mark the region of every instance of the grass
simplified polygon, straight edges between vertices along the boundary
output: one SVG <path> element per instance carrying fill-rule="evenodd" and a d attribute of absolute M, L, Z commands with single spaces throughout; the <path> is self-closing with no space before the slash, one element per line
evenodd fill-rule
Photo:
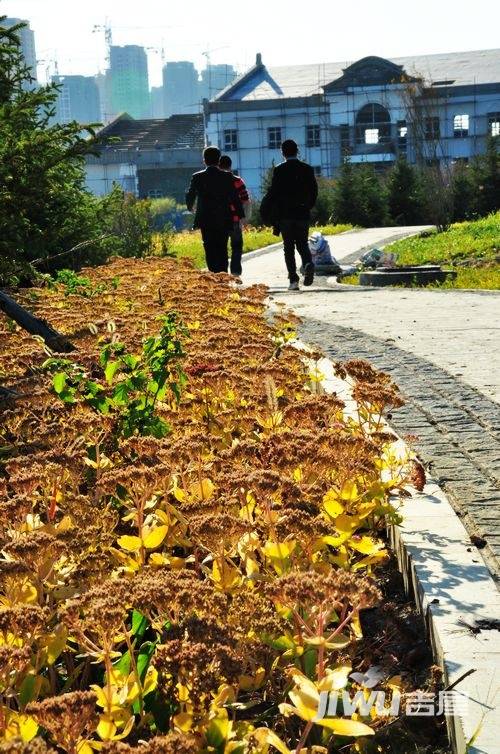
<path fill-rule="evenodd" d="M 174 235 L 168 246 L 168 254 L 180 258 L 191 258 L 198 269 L 205 267 L 205 258 L 200 231 L 185 231 Z M 271 228 L 265 227 L 258 228 L 249 227 L 244 229 L 244 252 L 249 252 L 279 242 L 281 238 L 274 235 Z M 335 235 L 352 229 L 351 225 L 331 225 L 315 226 L 313 230 L 318 230 L 327 235 Z M 153 254 L 162 255 L 162 234 L 156 234 L 153 243 Z"/>
<path fill-rule="evenodd" d="M 447 231 L 440 233 L 433 231 L 398 241 L 386 248 L 397 255 L 399 265 L 431 264 L 436 263 L 456 271 L 457 277 L 442 284 L 434 284 L 432 288 L 455 289 L 479 289 L 500 290 L 500 211 L 478 220 L 453 224 Z M 358 284 L 357 275 L 344 279 L 345 283 Z"/>
<path fill-rule="evenodd" d="M 453 224 L 447 231 L 440 233 L 432 232 L 398 241 L 390 245 L 390 251 L 398 254 L 398 264 L 420 264 L 435 263 L 455 265 L 460 262 L 471 259 L 485 261 L 494 260 L 500 253 L 500 211 L 479 220 L 470 222 L 464 222 Z"/>

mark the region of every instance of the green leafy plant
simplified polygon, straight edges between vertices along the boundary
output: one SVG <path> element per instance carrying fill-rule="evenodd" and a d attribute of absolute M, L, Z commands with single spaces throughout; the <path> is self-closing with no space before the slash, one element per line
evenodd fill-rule
<path fill-rule="evenodd" d="M 186 378 L 181 362 L 185 356 L 181 339 L 187 332 L 175 313 L 170 313 L 162 318 L 162 327 L 159 335 L 146 338 L 141 356 L 129 353 L 124 344 L 115 342 L 107 344 L 101 351 L 99 360 L 104 372 L 104 383 L 90 379 L 82 366 L 67 359 L 49 359 L 43 365 L 45 369 L 54 373 L 52 384 L 53 390 L 62 401 L 71 404 L 81 401 L 104 415 L 113 414 L 116 418 L 116 429 L 119 436 L 147 435 L 159 438 L 167 436 L 171 427 L 158 413 L 158 403 L 165 401 L 170 394 L 174 402 L 179 403 Z"/>

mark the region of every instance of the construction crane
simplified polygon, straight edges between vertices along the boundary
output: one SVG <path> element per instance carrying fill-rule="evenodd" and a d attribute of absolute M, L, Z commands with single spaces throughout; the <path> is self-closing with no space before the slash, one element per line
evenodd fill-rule
<path fill-rule="evenodd" d="M 227 45 L 216 48 L 209 49 L 201 53 L 206 59 L 207 63 L 208 81 L 208 91 L 209 99 L 213 98 L 212 97 L 212 93 L 213 89 L 212 84 L 212 80 L 211 57 L 212 53 L 225 49 L 228 49 L 229 45 Z"/>
<path fill-rule="evenodd" d="M 47 84 L 51 83 L 52 77 L 58 77 L 59 73 L 58 62 L 54 53 L 53 57 L 49 58 L 37 59 L 37 65 L 45 64 L 45 76 Z"/>
<path fill-rule="evenodd" d="M 165 48 L 162 39 L 162 45 L 161 47 L 157 47 L 149 46 L 145 48 L 148 51 L 154 52 L 160 55 L 162 65 L 162 69 L 164 65 L 166 57 L 165 52 Z"/>
<path fill-rule="evenodd" d="M 109 21 L 106 19 L 104 24 L 95 24 L 92 30 L 92 33 L 103 31 L 106 44 L 107 54 L 106 60 L 109 64 L 110 60 L 110 49 L 112 45 L 112 29 Z"/>
<path fill-rule="evenodd" d="M 227 45 L 221 47 L 209 49 L 200 53 L 206 58 L 207 62 L 207 68 L 211 63 L 211 57 L 212 53 L 225 49 L 227 49 L 230 47 Z"/>

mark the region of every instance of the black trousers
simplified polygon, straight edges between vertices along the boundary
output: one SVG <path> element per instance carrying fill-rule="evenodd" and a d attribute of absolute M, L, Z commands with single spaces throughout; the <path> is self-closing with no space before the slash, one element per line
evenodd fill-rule
<path fill-rule="evenodd" d="M 240 221 L 234 223 L 234 225 L 230 235 L 231 245 L 231 253 L 230 270 L 231 274 L 239 276 L 242 274 L 242 264 L 241 262 L 243 250 L 243 236 Z"/>
<path fill-rule="evenodd" d="M 299 282 L 299 277 L 297 273 L 295 254 L 295 249 L 297 250 L 301 258 L 303 266 L 312 262 L 312 258 L 308 243 L 309 229 L 309 220 L 280 219 L 279 226 L 282 234 L 285 260 L 290 282 Z"/>
<path fill-rule="evenodd" d="M 217 227 L 203 226 L 201 232 L 207 266 L 210 272 L 227 272 L 228 268 L 228 241 L 231 228 L 215 226 Z"/>

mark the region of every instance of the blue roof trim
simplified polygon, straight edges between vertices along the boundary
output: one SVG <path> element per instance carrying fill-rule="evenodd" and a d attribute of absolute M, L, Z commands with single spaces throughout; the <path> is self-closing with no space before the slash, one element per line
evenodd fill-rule
<path fill-rule="evenodd" d="M 265 66 L 261 63 L 257 63 L 251 68 L 222 90 L 212 101 L 225 101 L 235 99 L 234 94 L 256 74 L 265 69 Z M 255 86 L 254 82 L 253 86 Z"/>

